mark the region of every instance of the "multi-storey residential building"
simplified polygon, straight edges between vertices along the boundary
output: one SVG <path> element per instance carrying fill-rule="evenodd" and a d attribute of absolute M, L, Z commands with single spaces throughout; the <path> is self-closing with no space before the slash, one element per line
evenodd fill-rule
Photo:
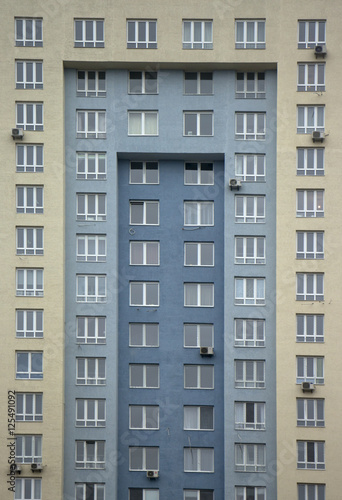
<path fill-rule="evenodd" d="M 339 441 L 336 425 L 341 391 L 338 380 L 339 232 L 338 110 L 339 106 L 338 23 L 342 7 L 335 2 L 280 0 L 170 3 L 49 2 L 34 0 L 26 5 L 4 2 L 1 35 L 2 73 L 3 77 L 1 139 L 3 216 L 2 221 L 2 292 L 3 344 L 0 367 L 2 386 L 0 435 L 2 480 L 0 487 L 2 500 L 172 500 L 329 500 L 339 499 L 337 468 Z"/>

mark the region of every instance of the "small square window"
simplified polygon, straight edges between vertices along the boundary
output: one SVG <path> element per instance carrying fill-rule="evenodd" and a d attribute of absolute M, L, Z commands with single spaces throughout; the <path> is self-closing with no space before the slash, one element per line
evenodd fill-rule
<path fill-rule="evenodd" d="M 134 49 L 157 49 L 157 20 L 140 20 L 127 20 L 127 48 Z"/>
<path fill-rule="evenodd" d="M 213 49 L 213 20 L 183 20 L 183 49 Z"/>
<path fill-rule="evenodd" d="M 98 19 L 76 19 L 74 22 L 74 26 L 75 38 L 74 45 L 75 47 L 92 48 L 104 48 L 104 20 Z"/>

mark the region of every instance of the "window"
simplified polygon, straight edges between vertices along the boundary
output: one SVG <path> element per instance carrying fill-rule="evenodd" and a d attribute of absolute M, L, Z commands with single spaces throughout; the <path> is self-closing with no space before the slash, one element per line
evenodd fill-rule
<path fill-rule="evenodd" d="M 184 500 L 214 500 L 214 494 L 213 490 L 208 490 L 202 489 L 200 490 L 184 490 Z"/>
<path fill-rule="evenodd" d="M 159 388 L 159 364 L 129 364 L 129 371 L 130 379 L 129 384 L 130 388 Z"/>
<path fill-rule="evenodd" d="M 16 269 L 16 296 L 30 296 L 41 297 L 44 295 L 43 276 L 43 269 Z"/>
<path fill-rule="evenodd" d="M 16 61 L 16 89 L 43 89 L 43 65 L 42 61 Z"/>
<path fill-rule="evenodd" d="M 147 405 L 129 405 L 129 428 L 132 429 L 151 430 L 155 430 L 159 429 L 159 406 Z"/>
<path fill-rule="evenodd" d="M 296 318 L 297 320 L 297 331 L 296 338 L 297 342 L 324 342 L 324 315 L 302 314 L 297 314 Z"/>
<path fill-rule="evenodd" d="M 105 441 L 76 441 L 75 465 L 76 469 L 105 469 Z"/>
<path fill-rule="evenodd" d="M 106 180 L 106 153 L 96 153 L 78 152 L 76 160 L 76 179 L 95 180 Z"/>
<path fill-rule="evenodd" d="M 236 83 L 235 98 L 245 98 L 249 99 L 258 98 L 265 98 L 266 95 L 265 90 L 265 72 L 236 72 Z"/>
<path fill-rule="evenodd" d="M 128 71 L 128 92 L 131 94 L 158 94 L 158 73 L 155 71 Z"/>
<path fill-rule="evenodd" d="M 264 487 L 252 486 L 236 486 L 235 489 L 235 500 L 266 500 L 266 488 Z"/>
<path fill-rule="evenodd" d="M 265 278 L 235 278 L 235 298 L 234 305 L 265 305 Z"/>
<path fill-rule="evenodd" d="M 24 464 L 41 463 L 42 461 L 42 436 L 38 435 L 16 435 L 15 454 L 15 459 L 16 463 Z"/>
<path fill-rule="evenodd" d="M 129 347 L 159 347 L 159 323 L 129 323 Z"/>
<path fill-rule="evenodd" d="M 15 489 L 14 500 L 42 500 L 41 488 L 41 484 L 42 480 L 40 479 L 23 478 L 21 479 L 15 478 Z"/>
<path fill-rule="evenodd" d="M 265 155 L 249 154 L 235 154 L 235 174 L 236 178 L 242 181 L 257 182 L 265 182 L 265 177 L 266 159 Z"/>
<path fill-rule="evenodd" d="M 77 193 L 77 221 L 106 221 L 106 194 L 87 194 Z"/>
<path fill-rule="evenodd" d="M 213 49 L 213 24 L 212 20 L 183 20 L 183 49 Z"/>
<path fill-rule="evenodd" d="M 307 484 L 298 484 L 298 500 L 325 500 L 325 485 L 323 484 L 315 484 L 309 483 Z"/>
<path fill-rule="evenodd" d="M 214 243 L 204 242 L 184 242 L 184 266 L 214 266 Z"/>
<path fill-rule="evenodd" d="M 105 399 L 76 399 L 76 426 L 81 427 L 105 427 L 106 423 L 106 403 Z"/>
<path fill-rule="evenodd" d="M 43 20 L 39 18 L 15 18 L 15 46 L 39 47 L 43 47 Z"/>
<path fill-rule="evenodd" d="M 16 379 L 43 379 L 43 352 L 20 351 L 16 351 Z"/>
<path fill-rule="evenodd" d="M 159 282 L 130 282 L 130 306 L 152 306 L 159 307 Z"/>
<path fill-rule="evenodd" d="M 261 360 L 256 361 L 252 360 L 235 360 L 235 388 L 265 388 L 265 361 Z"/>
<path fill-rule="evenodd" d="M 297 175 L 307 175 L 314 176 L 312 175 L 323 176 L 324 174 L 324 148 L 297 148 Z"/>
<path fill-rule="evenodd" d="M 297 134 L 312 134 L 313 131 L 319 131 L 324 132 L 324 121 L 325 110 L 324 106 L 297 106 Z"/>
<path fill-rule="evenodd" d="M 22 145 L 16 144 L 16 172 L 43 172 L 44 169 L 43 164 L 43 145 L 23 144 Z"/>
<path fill-rule="evenodd" d="M 101 139 L 106 138 L 106 111 L 88 110 L 77 110 L 77 123 L 76 138 L 96 138 Z"/>
<path fill-rule="evenodd" d="M 159 266 L 159 241 L 130 241 L 130 265 L 136 265 Z"/>
<path fill-rule="evenodd" d="M 296 300 L 306 300 L 311 301 L 316 300 L 320 301 L 324 300 L 324 275 L 317 273 L 297 273 L 297 287 Z"/>
<path fill-rule="evenodd" d="M 159 201 L 130 201 L 130 225 L 159 225 Z"/>
<path fill-rule="evenodd" d="M 214 430 L 214 406 L 184 406 L 184 430 Z"/>
<path fill-rule="evenodd" d="M 297 237 L 297 251 L 296 255 L 297 259 L 324 259 L 324 231 L 317 231 L 313 232 L 307 231 L 297 231 L 296 235 Z"/>
<path fill-rule="evenodd" d="M 304 427 L 324 427 L 325 423 L 324 418 L 324 399 L 305 399 L 301 398 L 297 400 L 297 426 Z"/>
<path fill-rule="evenodd" d="M 184 324 L 184 347 L 214 347 L 214 324 Z"/>
<path fill-rule="evenodd" d="M 213 136 L 213 118 L 214 116 L 213 111 L 199 111 L 195 112 L 185 111 L 183 114 L 183 124 L 184 128 L 183 135 L 186 136 Z"/>
<path fill-rule="evenodd" d="M 234 342 L 235 347 L 263 347 L 265 344 L 265 319 L 243 319 L 239 318 L 234 320 L 235 344 Z"/>
<path fill-rule="evenodd" d="M 16 127 L 21 128 L 28 131 L 43 131 L 43 103 L 16 103 Z"/>
<path fill-rule="evenodd" d="M 297 91 L 320 92 L 325 91 L 325 63 L 298 63 L 298 72 L 297 87 Z"/>
<path fill-rule="evenodd" d="M 235 115 L 235 140 L 265 140 L 266 136 L 266 113 L 241 113 L 237 112 Z"/>
<path fill-rule="evenodd" d="M 159 184 L 159 166 L 158 162 L 152 161 L 131 161 L 130 164 L 130 184 Z"/>
<path fill-rule="evenodd" d="M 214 226 L 214 201 L 184 201 L 184 226 Z"/>
<path fill-rule="evenodd" d="M 153 49 L 157 48 L 157 20 L 127 20 L 127 48 Z"/>
<path fill-rule="evenodd" d="M 86 482 L 88 483 L 76 483 L 76 500 L 105 500 L 105 485 L 100 483 L 92 483 Z"/>
<path fill-rule="evenodd" d="M 83 302 L 100 303 L 106 302 L 107 298 L 106 293 L 106 275 L 77 275 L 77 292 L 76 302 Z"/>
<path fill-rule="evenodd" d="M 266 444 L 245 444 L 235 443 L 235 471 L 240 472 L 266 472 Z"/>
<path fill-rule="evenodd" d="M 76 341 L 79 343 L 92 344 L 104 344 L 106 341 L 106 317 L 94 316 L 78 316 L 77 320 Z"/>
<path fill-rule="evenodd" d="M 266 264 L 265 248 L 266 240 L 264 236 L 256 237 L 249 237 L 235 236 L 235 264 Z"/>
<path fill-rule="evenodd" d="M 235 430 L 265 430 L 265 402 L 235 402 Z"/>
<path fill-rule="evenodd" d="M 75 20 L 75 34 L 74 47 L 95 47 L 100 48 L 104 47 L 104 20 L 95 20 L 88 19 L 84 20 Z"/>
<path fill-rule="evenodd" d="M 236 20 L 235 25 L 235 49 L 266 49 L 265 36 L 265 20 Z"/>
<path fill-rule="evenodd" d="M 214 389 L 214 365 L 184 365 L 184 389 Z"/>
<path fill-rule="evenodd" d="M 297 190 L 297 206 L 296 217 L 324 217 L 324 190 Z"/>
<path fill-rule="evenodd" d="M 235 222 L 240 223 L 265 223 L 265 195 L 257 196 L 235 195 Z"/>
<path fill-rule="evenodd" d="M 185 95 L 209 95 L 213 94 L 213 73 L 209 72 L 184 72 L 184 91 Z"/>
<path fill-rule="evenodd" d="M 42 407 L 43 399 L 43 393 L 20 393 L 16 392 L 16 421 L 35 422 L 41 422 L 43 419 L 43 411 Z"/>
<path fill-rule="evenodd" d="M 153 489 L 133 488 L 129 488 L 129 500 L 159 500 L 159 490 L 157 489 Z"/>
<path fill-rule="evenodd" d="M 16 338 L 43 338 L 43 310 L 16 310 Z"/>
<path fill-rule="evenodd" d="M 40 214 L 44 212 L 43 205 L 43 187 L 35 186 L 16 186 L 16 209 L 17 213 L 29 213 Z"/>
<path fill-rule="evenodd" d="M 184 283 L 184 306 L 189 307 L 214 307 L 214 283 Z"/>
<path fill-rule="evenodd" d="M 302 20 L 298 22 L 298 49 L 314 48 L 318 44 L 325 44 L 326 38 L 325 27 L 326 23 L 324 20 L 310 21 L 306 21 Z"/>
<path fill-rule="evenodd" d="M 303 382 L 309 382 L 315 384 L 324 384 L 324 357 L 309 357 L 297 356 L 297 374 L 296 383 L 300 384 Z"/>
<path fill-rule="evenodd" d="M 158 111 L 128 111 L 128 135 L 154 136 L 158 136 Z"/>
<path fill-rule="evenodd" d="M 129 446 L 129 470 L 134 471 L 154 470 L 159 471 L 159 447 L 137 447 Z"/>
<path fill-rule="evenodd" d="M 77 96 L 96 97 L 106 97 L 106 71 L 83 71 L 77 71 Z"/>
<path fill-rule="evenodd" d="M 77 249 L 76 260 L 83 262 L 106 262 L 106 235 L 92 235 L 80 234 L 76 236 L 76 243 Z"/>
<path fill-rule="evenodd" d="M 27 227 L 16 227 L 16 255 L 43 255 L 44 252 L 43 247 L 43 228 Z"/>
<path fill-rule="evenodd" d="M 214 473 L 214 448 L 192 448 L 184 447 L 184 472 L 203 472 Z"/>
<path fill-rule="evenodd" d="M 105 358 L 92 358 L 76 358 L 76 385 L 106 385 L 106 362 Z"/>
<path fill-rule="evenodd" d="M 297 469 L 321 470 L 325 470 L 325 443 L 321 441 L 297 441 Z"/>
<path fill-rule="evenodd" d="M 184 185 L 214 185 L 214 172 L 213 163 L 198 163 L 192 162 L 194 163 L 185 163 L 184 178 Z"/>

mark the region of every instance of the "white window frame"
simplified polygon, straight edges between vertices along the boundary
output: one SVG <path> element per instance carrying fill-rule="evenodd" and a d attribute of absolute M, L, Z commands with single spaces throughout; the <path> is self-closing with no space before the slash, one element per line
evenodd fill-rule
<path fill-rule="evenodd" d="M 159 136 L 159 115 L 158 110 L 128 110 L 128 136 Z M 140 119 L 140 123 L 139 130 L 134 130 L 132 117 L 135 115 Z M 153 131 L 148 131 L 148 126 L 147 119 L 153 119 Z"/>
<path fill-rule="evenodd" d="M 139 496 L 140 500 L 159 500 L 159 489 L 154 488 L 149 489 L 145 488 L 129 488 L 129 500 L 131 500 L 132 497 L 133 499 L 133 491 L 134 493 L 134 498 L 135 500 L 137 493 Z"/>
<path fill-rule="evenodd" d="M 265 375 L 266 368 L 264 360 L 239 360 L 235 360 L 235 388 L 246 389 L 252 388 L 255 389 L 264 389 L 266 386 L 266 373 Z M 238 377 L 238 371 L 242 371 L 242 377 Z"/>
<path fill-rule="evenodd" d="M 188 389 L 193 390 L 191 389 L 202 390 L 210 390 L 214 389 L 214 365 L 206 365 L 184 364 L 184 389 Z M 196 383 L 193 387 L 187 380 L 188 377 L 192 377 L 194 374 L 196 378 Z M 204 380 L 206 377 L 211 378 L 210 384 L 204 384 Z"/>
<path fill-rule="evenodd" d="M 265 195 L 235 195 L 235 223 L 265 223 L 265 217 L 266 199 Z"/>
<path fill-rule="evenodd" d="M 213 49 L 213 19 L 203 20 L 191 20 L 183 19 L 182 26 L 182 44 L 183 49 L 203 49 L 207 50 L 209 49 Z M 200 28 L 200 33 L 198 38 L 195 33 L 196 28 Z"/>
<path fill-rule="evenodd" d="M 184 447 L 184 472 L 209 473 L 214 473 L 214 448 L 206 447 L 197 448 L 189 447 Z M 209 468 L 204 464 L 210 462 Z"/>
<path fill-rule="evenodd" d="M 266 429 L 266 406 L 265 402 L 238 402 L 236 401 L 234 406 L 235 408 L 235 430 L 249 430 L 258 431 Z"/>
<path fill-rule="evenodd" d="M 105 500 L 105 483 L 93 483 L 87 482 L 85 483 L 75 483 L 75 500 Z M 91 491 L 91 496 L 89 495 L 89 491 Z"/>
<path fill-rule="evenodd" d="M 106 138 L 106 110 L 83 110 L 76 110 L 76 138 L 104 139 Z"/>
<path fill-rule="evenodd" d="M 325 419 L 324 415 L 325 411 L 325 399 L 301 398 L 297 398 L 297 427 L 315 427 L 320 428 L 325 426 Z"/>
<path fill-rule="evenodd" d="M 315 131 L 325 132 L 325 106 L 297 105 L 297 134 L 311 134 Z"/>
<path fill-rule="evenodd" d="M 132 49 L 157 49 L 157 20 L 151 19 L 127 19 L 127 48 Z M 130 26 L 134 27 L 134 37 L 130 38 Z M 145 36 L 139 39 L 142 34 L 141 28 L 145 27 L 144 28 Z"/>
<path fill-rule="evenodd" d="M 184 167 L 184 185 L 214 185 L 214 166 L 213 162 L 185 162 Z"/>
<path fill-rule="evenodd" d="M 266 324 L 264 319 L 238 318 L 234 318 L 234 343 L 235 347 L 265 347 L 265 334 Z"/>
<path fill-rule="evenodd" d="M 43 351 L 16 351 L 16 379 L 37 380 L 43 379 Z M 26 356 L 25 365 L 25 371 L 19 371 L 19 356 Z M 35 366 L 37 362 L 38 362 L 38 366 Z"/>
<path fill-rule="evenodd" d="M 326 498 L 325 494 L 326 488 L 326 484 L 303 483 L 297 483 L 298 500 L 325 500 Z"/>
<path fill-rule="evenodd" d="M 42 435 L 31 435 L 25 434 L 23 435 L 16 435 L 15 456 L 15 463 L 23 464 L 42 463 Z M 26 447 L 27 449 L 28 454 L 26 454 Z M 21 452 L 19 455 L 19 450 Z"/>
<path fill-rule="evenodd" d="M 25 185 L 16 185 L 16 213 L 35 214 L 42 214 L 44 211 L 44 190 L 43 186 Z M 22 205 L 20 199 L 22 199 Z"/>
<path fill-rule="evenodd" d="M 184 95 L 213 95 L 213 72 L 188 72 L 187 70 L 184 74 Z M 196 92 L 188 92 L 186 81 L 192 81 L 196 82 Z M 204 91 L 207 84 L 201 83 L 203 82 L 211 82 L 210 89 L 205 89 L 209 91 Z"/>
<path fill-rule="evenodd" d="M 129 471 L 145 471 L 150 470 L 159 471 L 159 447 L 153 446 L 129 446 Z M 139 468 L 133 468 L 132 460 L 134 453 L 141 453 L 141 463 Z M 152 452 L 155 456 L 149 456 Z"/>
<path fill-rule="evenodd" d="M 235 112 L 235 140 L 255 140 L 257 141 L 266 139 L 266 112 Z"/>
<path fill-rule="evenodd" d="M 266 49 L 266 19 L 255 19 L 257 20 L 249 19 L 235 19 L 235 49 Z M 252 33 L 248 33 L 248 29 L 251 27 L 252 29 Z"/>
<path fill-rule="evenodd" d="M 235 81 L 236 85 L 235 90 L 235 98 L 240 99 L 258 99 L 266 97 L 265 86 L 265 72 L 238 72 L 237 70 Z"/>
<path fill-rule="evenodd" d="M 194 267 L 214 267 L 214 242 L 184 242 L 184 266 L 189 267 L 187 266 Z M 196 262 L 189 262 L 190 258 L 189 259 L 188 253 L 192 247 L 195 249 L 196 257 Z M 211 251 L 211 255 L 207 254 L 205 257 L 204 253 L 206 249 Z M 211 256 L 210 263 L 205 263 L 208 262 L 204 259 L 209 256 L 210 258 Z"/>
<path fill-rule="evenodd" d="M 184 307 L 214 307 L 214 283 L 184 283 Z M 189 297 L 190 287 L 196 290 L 196 294 L 195 301 L 191 302 Z M 206 289 L 210 291 L 210 296 L 208 301 L 205 301 L 204 292 Z"/>
<path fill-rule="evenodd" d="M 250 277 L 234 277 L 235 285 L 235 296 L 234 305 L 247 305 L 262 306 L 266 304 L 265 295 L 265 278 L 261 277 L 254 278 Z M 239 292 L 238 288 L 241 288 L 242 293 Z"/>
<path fill-rule="evenodd" d="M 266 264 L 266 240 L 265 236 L 235 236 L 235 264 Z"/>
<path fill-rule="evenodd" d="M 160 290 L 159 289 L 159 282 L 150 282 L 134 281 L 130 281 L 129 285 L 130 287 L 130 293 L 129 306 L 148 306 L 159 307 Z M 138 302 L 133 302 L 132 294 L 134 290 L 133 291 L 134 286 L 135 288 L 140 287 L 139 293 L 141 293 L 141 300 Z M 151 298 L 149 298 L 149 291 L 152 291 L 153 295 L 157 292 L 157 301 L 153 302 Z"/>
<path fill-rule="evenodd" d="M 266 154 L 253 154 L 235 153 L 235 177 L 240 180 L 246 182 L 265 182 L 266 174 Z"/>
<path fill-rule="evenodd" d="M 30 500 L 42 500 L 42 478 L 15 478 L 14 496 L 14 500 L 24 500 L 28 499 L 27 494 L 31 495 L 29 496 Z"/>
<path fill-rule="evenodd" d="M 150 430 L 159 430 L 159 405 L 129 405 L 129 429 Z M 134 409 L 138 410 L 141 414 L 141 425 L 135 426 L 132 420 L 133 416 Z"/>
<path fill-rule="evenodd" d="M 302 175 L 317 176 L 323 176 L 325 173 L 325 148 L 297 148 L 297 175 L 304 176 Z"/>
<path fill-rule="evenodd" d="M 235 500 L 266 500 L 266 487 L 260 486 L 235 486 Z M 253 497 L 251 495 L 252 493 Z"/>
<path fill-rule="evenodd" d="M 214 500 L 214 490 L 204 489 L 195 489 L 197 490 L 189 489 L 185 489 L 183 490 L 184 494 L 184 500 L 201 500 L 202 498 L 202 493 L 205 494 L 205 499 L 208 500 Z M 210 498 L 209 496 L 210 493 Z"/>
<path fill-rule="evenodd" d="M 29 131 L 44 131 L 43 116 L 43 102 L 16 102 L 16 127 L 21 129 Z"/>
<path fill-rule="evenodd" d="M 44 312 L 43 310 L 27 309 L 16 309 L 16 338 L 43 338 L 43 316 Z"/>
<path fill-rule="evenodd" d="M 296 273 L 296 301 L 324 301 L 324 273 Z"/>
<path fill-rule="evenodd" d="M 184 430 L 207 431 L 214 431 L 214 406 L 206 406 L 202 405 L 200 406 L 188 405 L 184 405 L 183 409 L 184 411 Z M 209 411 L 211 414 L 209 418 L 212 422 L 211 426 L 209 427 L 206 420 L 209 416 L 204 413 Z M 187 425 L 187 412 L 190 412 L 189 421 Z"/>
<path fill-rule="evenodd" d="M 184 201 L 184 226 L 214 226 L 214 201 Z M 211 207 L 210 214 L 206 209 Z M 191 220 L 193 216 L 195 216 L 195 220 Z"/>
<path fill-rule="evenodd" d="M 206 323 L 184 323 L 184 347 L 187 348 L 213 347 L 214 347 L 214 324 Z"/>
<path fill-rule="evenodd" d="M 89 48 L 104 48 L 104 19 L 74 19 L 74 47 Z M 80 27 L 81 29 L 80 38 L 77 32 Z"/>
<path fill-rule="evenodd" d="M 15 46 L 39 47 L 43 46 L 43 18 L 15 18 Z"/>
<path fill-rule="evenodd" d="M 43 62 L 34 60 L 16 60 L 15 64 L 16 74 L 16 89 L 43 89 Z M 29 81 L 29 74 L 31 78 Z"/>
<path fill-rule="evenodd" d="M 160 265 L 160 241 L 130 241 L 130 265 L 156 266 Z M 139 255 L 139 262 L 135 262 L 133 255 L 134 251 L 134 247 L 139 249 L 139 253 L 141 252 L 141 256 Z M 149 249 L 152 250 L 153 259 L 148 258 L 149 253 Z"/>
<path fill-rule="evenodd" d="M 79 398 L 81 399 L 76 399 L 76 406 L 75 423 L 76 427 L 80 427 L 103 428 L 106 426 L 106 399 L 83 399 Z"/>
<path fill-rule="evenodd" d="M 158 161 L 131 161 L 130 164 L 130 181 L 129 179 L 130 184 L 159 184 L 159 165 Z M 141 172 L 141 181 L 138 181 L 132 177 L 134 177 L 134 171 L 138 170 L 142 171 Z M 157 178 L 153 179 L 153 172 L 156 172 L 156 177 Z M 142 168 L 133 168 L 138 166 L 138 164 Z"/>
<path fill-rule="evenodd" d="M 130 200 L 130 225 L 159 225 L 159 200 Z M 132 220 L 133 215 L 132 210 L 134 206 L 141 206 L 142 210 L 141 217 L 141 221 L 137 222 Z M 157 214 L 153 214 L 152 223 L 148 216 L 148 209 L 152 209 L 152 205 L 157 207 Z M 157 222 L 154 222 L 155 217 Z M 157 215 L 157 217 L 154 216 Z"/>
<path fill-rule="evenodd" d="M 319 260 L 324 259 L 324 231 L 296 231 L 296 259 L 315 259 Z"/>
<path fill-rule="evenodd" d="M 298 20 L 298 48 L 303 49 L 314 48 L 318 44 L 326 44 L 326 20 Z M 319 29 L 323 27 L 323 33 L 321 29 Z M 312 27 L 314 32 L 312 34 Z"/>
<path fill-rule="evenodd" d="M 297 205 L 296 210 L 296 217 L 324 217 L 324 189 L 309 190 L 311 189 L 297 189 L 296 194 L 296 201 Z"/>
<path fill-rule="evenodd" d="M 86 70 L 77 70 L 77 87 L 76 91 L 78 96 L 83 97 L 106 97 L 106 71 Z M 84 86 L 79 83 L 84 80 Z M 81 77 L 83 73 L 84 78 Z"/>
<path fill-rule="evenodd" d="M 129 347 L 146 347 L 148 348 L 153 347 L 159 347 L 159 323 L 129 323 Z M 135 327 L 139 327 L 139 335 L 142 340 L 138 343 L 135 339 L 133 333 Z M 152 331 L 148 332 L 150 328 Z"/>
<path fill-rule="evenodd" d="M 130 363 L 129 366 L 129 388 L 146 389 L 159 389 L 160 383 L 160 375 L 159 364 L 153 363 Z M 136 383 L 131 379 L 136 377 L 138 373 L 133 374 L 134 369 L 138 370 L 142 372 L 139 381 L 139 385 L 132 385 Z M 154 384 L 149 386 L 149 378 L 153 378 L 157 373 L 157 381 L 152 383 Z"/>
<path fill-rule="evenodd" d="M 134 95 L 153 95 L 158 94 L 158 71 L 128 71 L 128 93 Z M 135 89 L 133 82 L 138 82 L 136 81 L 141 81 L 140 90 L 137 90 L 137 86 Z M 132 78 L 135 73 L 136 77 L 139 73 L 142 78 Z M 149 82 L 155 82 L 155 86 L 149 87 Z"/>
<path fill-rule="evenodd" d="M 75 445 L 75 469 L 105 469 L 105 441 L 101 440 L 94 440 L 90 441 L 80 440 L 76 440 Z M 89 447 L 94 446 L 93 450 Z"/>
<path fill-rule="evenodd" d="M 214 136 L 214 113 L 211 109 L 207 111 L 183 111 L 183 136 L 188 137 L 210 137 Z M 210 133 L 202 133 L 201 129 L 202 123 L 202 117 L 206 117 L 211 116 L 211 129 Z M 186 130 L 191 128 L 192 124 L 187 123 L 189 119 L 194 116 L 196 117 L 196 122 L 194 130 Z"/>
<path fill-rule="evenodd" d="M 43 422 L 43 393 L 30 393 L 16 392 L 16 414 L 15 418 L 17 422 Z M 19 412 L 19 405 L 21 410 Z"/>
<path fill-rule="evenodd" d="M 235 443 L 235 472 L 266 472 L 266 445 L 261 443 L 256 444 L 252 443 Z"/>
<path fill-rule="evenodd" d="M 93 344 L 106 344 L 106 316 L 77 316 L 76 321 L 76 343 Z"/>
<path fill-rule="evenodd" d="M 76 261 L 83 262 L 106 262 L 106 251 L 107 253 L 106 235 L 92 234 L 76 234 Z"/>
<path fill-rule="evenodd" d="M 297 372 L 296 375 L 296 383 L 299 384 L 306 382 L 312 383 L 318 385 L 324 385 L 324 356 L 297 356 L 296 359 Z"/>
<path fill-rule="evenodd" d="M 324 314 L 297 314 L 296 317 L 297 328 L 296 331 L 296 342 L 317 342 L 319 343 L 324 342 Z"/>
<path fill-rule="evenodd" d="M 20 227 L 16 227 L 16 255 L 44 255 L 44 227 L 28 227 L 22 226 Z"/>
<path fill-rule="evenodd" d="M 106 221 L 107 197 L 105 193 L 77 193 L 76 198 L 76 220 L 81 221 Z M 94 212 L 91 214 L 89 210 L 90 204 L 94 204 Z M 101 213 L 101 203 L 103 206 L 103 210 Z"/>
<path fill-rule="evenodd" d="M 304 63 L 300 62 L 302 63 L 297 63 L 297 91 L 302 92 L 321 92 L 325 91 L 325 63 Z"/>
<path fill-rule="evenodd" d="M 106 275 L 84 274 L 76 275 L 76 283 L 77 287 L 76 296 L 76 302 L 81 303 L 103 303 L 107 301 L 107 279 Z"/>
<path fill-rule="evenodd" d="M 25 172 L 27 173 L 32 172 L 36 173 L 44 171 L 44 157 L 43 152 L 44 146 L 41 144 L 16 144 L 16 172 Z"/>
<path fill-rule="evenodd" d="M 107 158 L 106 152 L 76 152 L 76 178 L 86 180 L 105 180 L 107 175 Z"/>
<path fill-rule="evenodd" d="M 44 297 L 44 270 L 35 268 L 16 268 L 16 296 Z"/>
<path fill-rule="evenodd" d="M 106 385 L 106 358 L 102 357 L 76 357 L 76 385 L 81 385 L 85 386 L 94 385 L 98 386 L 102 385 Z"/>
<path fill-rule="evenodd" d="M 325 441 L 305 441 L 297 440 L 297 469 L 316 470 L 325 470 Z M 313 460 L 309 461 L 311 457 L 313 454 Z M 321 454 L 323 460 L 319 460 Z"/>

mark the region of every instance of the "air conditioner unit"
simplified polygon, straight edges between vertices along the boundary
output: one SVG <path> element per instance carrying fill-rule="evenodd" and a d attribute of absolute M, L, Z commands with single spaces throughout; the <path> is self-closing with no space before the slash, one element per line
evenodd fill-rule
<path fill-rule="evenodd" d="M 214 351 L 213 347 L 200 347 L 200 354 L 203 356 L 212 356 L 214 355 Z"/>
<path fill-rule="evenodd" d="M 159 471 L 148 470 L 146 473 L 146 476 L 151 479 L 158 478 L 159 476 Z"/>
<path fill-rule="evenodd" d="M 313 392 L 315 388 L 314 384 L 309 382 L 302 382 L 301 387 L 304 393 L 305 392 Z"/>
<path fill-rule="evenodd" d="M 13 128 L 11 134 L 13 139 L 23 139 L 24 133 L 23 129 L 21 128 Z"/>
<path fill-rule="evenodd" d="M 229 186 L 231 190 L 234 189 L 240 190 L 239 189 L 241 186 L 241 181 L 234 178 L 230 178 L 232 179 L 229 179 Z"/>
<path fill-rule="evenodd" d="M 21 466 L 21 465 L 14 463 L 16 464 L 12 464 L 10 468 L 11 470 L 11 472 L 15 472 L 19 474 L 20 474 L 22 469 Z"/>
<path fill-rule="evenodd" d="M 32 463 L 31 466 L 31 471 L 34 472 L 42 472 L 43 468 L 43 465 L 40 463 Z"/>
<path fill-rule="evenodd" d="M 319 44 L 314 47 L 314 52 L 316 56 L 321 55 L 324 57 L 325 56 L 327 52 L 326 45 L 324 44 Z"/>
<path fill-rule="evenodd" d="M 312 138 L 313 142 L 323 142 L 325 138 L 325 133 L 321 131 L 313 131 L 312 134 Z"/>

